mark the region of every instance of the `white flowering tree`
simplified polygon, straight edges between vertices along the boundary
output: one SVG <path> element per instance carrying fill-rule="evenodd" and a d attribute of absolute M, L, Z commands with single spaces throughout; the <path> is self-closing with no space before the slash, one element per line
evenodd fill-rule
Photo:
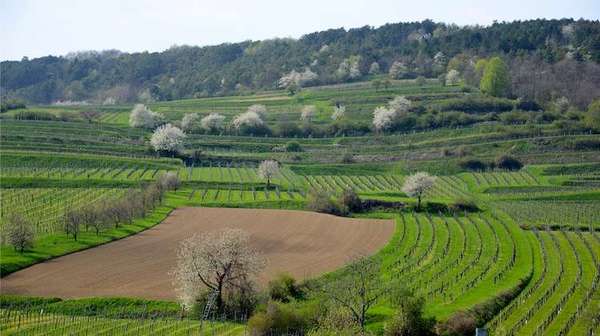
<path fill-rule="evenodd" d="M 186 136 L 184 132 L 180 129 L 168 123 L 157 128 L 154 132 L 150 140 L 150 142 L 154 149 L 158 151 L 177 152 L 183 149 L 183 143 Z"/>
<path fill-rule="evenodd" d="M 434 186 L 436 180 L 436 176 L 431 176 L 425 172 L 418 172 L 408 177 L 407 177 L 402 188 L 403 192 L 410 197 L 416 197 L 418 201 L 417 205 L 417 209 L 420 209 L 421 205 L 421 200 L 424 194 Z"/>
<path fill-rule="evenodd" d="M 284 75 L 280 78 L 278 82 L 278 86 L 282 88 L 288 88 L 292 86 L 302 87 L 305 84 L 318 79 L 318 75 L 308 68 L 305 68 L 304 72 L 298 72 L 294 70 Z"/>
<path fill-rule="evenodd" d="M 338 105 L 340 106 L 335 106 L 333 110 L 333 114 L 331 115 L 331 119 L 336 121 L 342 119 L 344 116 L 346 111 L 346 107 L 342 105 Z"/>
<path fill-rule="evenodd" d="M 404 96 L 397 96 L 389 102 L 387 107 L 383 106 L 378 107 L 374 110 L 373 115 L 373 126 L 376 131 L 384 131 L 390 129 L 398 120 L 407 115 L 410 108 L 412 104 L 410 100 L 406 99 Z"/>
<path fill-rule="evenodd" d="M 309 123 L 310 123 L 316 114 L 317 110 L 315 106 L 313 105 L 307 105 L 302 108 L 300 119 Z"/>
<path fill-rule="evenodd" d="M 407 114 L 412 104 L 410 100 L 403 96 L 396 96 L 389 102 L 388 103 L 389 108 L 399 114 L 403 115 Z"/>
<path fill-rule="evenodd" d="M 384 106 L 380 106 L 375 109 L 373 113 L 373 119 L 372 123 L 376 131 L 384 131 L 392 127 L 395 120 L 396 113 L 392 110 Z"/>
<path fill-rule="evenodd" d="M 447 85 L 455 85 L 459 83 L 461 78 L 460 79 L 460 74 L 457 70 L 453 69 L 452 69 L 447 72 L 445 80 Z"/>
<path fill-rule="evenodd" d="M 266 124 L 265 123 L 258 113 L 250 111 L 249 112 L 245 112 L 237 116 L 232 122 L 232 127 L 239 131 L 245 128 L 254 129 L 262 127 Z"/>
<path fill-rule="evenodd" d="M 259 115 L 261 119 L 265 120 L 267 113 L 267 109 L 265 105 L 259 104 L 255 104 L 248 107 L 247 112 L 251 112 L 255 113 Z"/>
<path fill-rule="evenodd" d="M 443 52 L 439 51 L 435 55 L 433 59 L 433 66 L 434 70 L 438 73 L 443 72 L 446 67 L 448 60 L 446 56 Z"/>
<path fill-rule="evenodd" d="M 360 56 L 353 55 L 345 59 L 339 64 L 336 74 L 338 77 L 343 79 L 348 78 L 352 79 L 357 78 L 361 76 L 360 67 Z"/>
<path fill-rule="evenodd" d="M 206 116 L 201 119 L 201 127 L 205 130 L 209 132 L 214 132 L 219 131 L 223 129 L 225 124 L 224 125 L 225 116 L 222 115 L 218 113 L 213 112 Z"/>
<path fill-rule="evenodd" d="M 370 65 L 369 70 L 369 74 L 374 75 L 379 74 L 380 72 L 380 67 L 379 63 L 375 62 L 374 62 Z"/>
<path fill-rule="evenodd" d="M 270 186 L 271 180 L 275 177 L 279 175 L 280 171 L 279 163 L 277 161 L 273 160 L 264 160 L 266 161 L 262 161 L 258 168 L 258 173 L 259 177 L 260 177 L 267 180 L 267 188 L 271 187 Z"/>
<path fill-rule="evenodd" d="M 144 128 L 151 129 L 162 123 L 164 119 L 163 115 L 159 113 L 151 111 L 148 107 L 142 104 L 136 104 L 130 113 L 129 124 L 131 127 L 138 128 Z"/>
<path fill-rule="evenodd" d="M 181 121 L 181 124 L 182 130 L 188 132 L 196 128 L 200 119 L 200 117 L 198 113 L 189 113 L 185 114 Z"/>
<path fill-rule="evenodd" d="M 177 266 L 173 273 L 179 300 L 185 309 L 191 309 L 198 295 L 205 291 L 212 291 L 217 293 L 216 299 L 217 311 L 220 311 L 223 306 L 223 291 L 234 291 L 243 286 L 247 286 L 253 276 L 257 275 L 265 267 L 265 259 L 255 250 L 249 246 L 249 234 L 239 229 L 226 229 L 221 231 L 197 234 L 181 242 L 177 255 Z"/>
<path fill-rule="evenodd" d="M 408 74 L 408 68 L 403 62 L 399 61 L 395 61 L 391 66 L 389 70 L 389 76 L 394 79 L 397 79 L 402 78 Z"/>

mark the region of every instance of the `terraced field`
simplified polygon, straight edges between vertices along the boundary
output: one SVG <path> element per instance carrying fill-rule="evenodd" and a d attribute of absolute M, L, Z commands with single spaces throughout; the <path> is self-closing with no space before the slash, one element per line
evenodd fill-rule
<path fill-rule="evenodd" d="M 575 141 L 600 141 L 600 135 L 588 132 L 571 132 L 546 124 L 504 126 L 495 122 L 382 135 L 299 138 L 188 134 L 181 157 L 159 157 L 147 145 L 152 132 L 127 127 L 129 106 L 101 107 L 99 121 L 88 123 L 76 118 L 82 107 L 31 107 L 57 115 L 68 113 L 75 117 L 70 122 L 13 120 L 10 113 L 2 116 L 0 175 L 0 230 L 4 229 L 8 216 L 17 210 L 35 225 L 35 246 L 21 254 L 2 241 L 2 276 L 43 260 L 102 244 L 150 229 L 179 207 L 304 209 L 312 189 L 337 197 L 346 189 L 355 190 L 362 199 L 402 205 L 395 208 L 378 207 L 349 215 L 362 218 L 383 218 L 395 221 L 395 230 L 388 244 L 375 254 L 383 263 L 379 276 L 382 284 L 400 283 L 425 300 L 425 313 L 443 323 L 460 311 L 475 312 L 487 304 L 510 298 L 478 323 L 493 335 L 591 335 L 600 333 L 600 184 L 600 156 L 597 149 L 573 147 Z M 425 111 L 432 105 L 469 94 L 457 87 L 417 86 L 409 82 L 397 82 L 389 89 L 376 91 L 363 83 L 308 89 L 293 97 L 281 92 L 268 92 L 250 96 L 224 97 L 153 103 L 149 106 L 174 122 L 187 112 L 220 112 L 230 118 L 253 104 L 264 104 L 268 107 L 267 123 L 276 126 L 282 118 L 297 121 L 301 107 L 310 103 L 318 108 L 315 125 L 328 126 L 335 100 L 348 106 L 348 117 L 358 122 L 368 122 L 374 107 L 384 104 L 397 94 L 404 94 Z M 247 325 L 220 321 L 214 316 L 200 330 L 200 321 L 190 319 L 140 318 L 46 312 L 39 307 L 4 304 L 0 295 L 0 326 L 2 334 L 34 335 L 51 334 L 163 334 L 242 335 Z M 177 189 L 167 193 L 158 208 L 128 225 L 108 229 L 98 235 L 82 226 L 82 236 L 77 242 L 64 233 L 65 210 L 116 199 L 143 188 L 166 172 L 174 172 L 181 182 Z M 408 176 L 418 171 L 426 171 L 437 176 L 434 186 L 423 195 L 424 211 L 414 211 L 415 200 L 401 191 Z M 477 159 L 488 164 L 503 153 L 518 158 L 525 166 L 517 171 L 495 169 L 468 171 L 460 164 L 467 159 Z M 387 297 L 370 310 L 366 327 L 375 334 L 380 334 L 396 309 Z M 268 186 L 256 169 L 264 159 L 276 159 L 282 167 Z M 293 153 L 284 150 L 289 142 L 297 142 L 302 150 Z M 475 204 L 479 211 L 458 206 Z M 312 304 L 308 299 L 297 304 Z M 321 280 L 330 278 L 311 274 Z"/>

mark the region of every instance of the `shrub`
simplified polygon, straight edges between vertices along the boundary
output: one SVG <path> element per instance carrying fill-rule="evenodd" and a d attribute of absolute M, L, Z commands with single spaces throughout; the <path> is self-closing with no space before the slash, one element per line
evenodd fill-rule
<path fill-rule="evenodd" d="M 600 150 L 600 140 L 596 139 L 583 139 L 581 140 L 577 140 L 573 142 L 572 147 L 573 149 L 578 150 Z"/>
<path fill-rule="evenodd" d="M 403 208 L 407 205 L 406 204 L 402 202 L 392 201 L 388 201 L 373 199 L 366 199 L 361 202 L 362 209 L 365 211 L 375 209 L 375 208 L 380 209 L 391 209 L 398 210 Z"/>
<path fill-rule="evenodd" d="M 350 163 L 354 163 L 354 155 L 350 153 L 344 153 L 344 155 L 342 157 L 341 162 L 344 163 L 348 164 Z"/>
<path fill-rule="evenodd" d="M 542 108 L 539 104 L 534 101 L 528 100 L 521 100 L 517 102 L 516 107 L 517 109 L 527 111 L 540 111 L 543 109 Z"/>
<path fill-rule="evenodd" d="M 484 171 L 487 167 L 486 163 L 480 160 L 476 159 L 466 159 L 459 162 L 459 166 L 463 169 L 473 171 Z"/>
<path fill-rule="evenodd" d="M 302 151 L 302 147 L 301 146 L 298 142 L 292 141 L 287 143 L 285 148 L 287 152 L 300 152 Z"/>
<path fill-rule="evenodd" d="M 505 124 L 521 124 L 526 123 L 529 119 L 530 117 L 528 113 L 517 111 L 508 111 L 510 112 L 505 112 L 500 114 L 499 117 L 501 121 Z"/>
<path fill-rule="evenodd" d="M 318 327 L 307 334 L 313 336 L 338 336 L 340 335 L 345 336 L 364 335 L 361 331 L 360 326 L 356 323 L 348 310 L 330 307 L 327 311 L 318 321 Z"/>
<path fill-rule="evenodd" d="M 328 125 L 326 130 L 326 134 L 330 136 L 359 136 L 367 134 L 371 131 L 368 124 L 357 122 L 353 122 L 342 120 L 338 120 Z"/>
<path fill-rule="evenodd" d="M 299 299 L 303 294 L 301 289 L 296 282 L 296 280 L 290 275 L 286 273 L 281 273 L 274 279 L 269 282 L 268 287 L 269 297 L 273 300 L 283 302 L 288 302 L 292 299 Z"/>
<path fill-rule="evenodd" d="M 358 212 L 362 211 L 362 202 L 360 198 L 356 192 L 352 189 L 347 189 L 345 190 L 344 190 L 340 199 L 341 206 L 347 209 L 348 211 L 353 212 Z"/>
<path fill-rule="evenodd" d="M 584 122 L 586 126 L 592 129 L 596 130 L 600 130 L 600 99 L 596 99 L 589 105 L 584 117 Z"/>
<path fill-rule="evenodd" d="M 438 325 L 436 329 L 440 335 L 445 336 L 470 336 L 475 334 L 476 325 L 476 321 L 475 317 L 471 314 L 463 311 L 459 311 L 454 314 L 446 321 Z"/>
<path fill-rule="evenodd" d="M 463 157 L 467 155 L 469 152 L 469 151 L 466 146 L 462 145 L 460 146 L 459 146 L 455 149 L 454 154 L 459 157 Z"/>
<path fill-rule="evenodd" d="M 434 108 L 440 111 L 460 111 L 470 113 L 493 112 L 504 112 L 513 110 L 514 106 L 513 102 L 509 99 L 489 97 L 474 97 L 468 96 L 464 98 L 453 98 L 445 100 L 439 103 L 435 104 Z"/>
<path fill-rule="evenodd" d="M 287 121 L 281 121 L 278 125 L 278 135 L 282 137 L 296 137 L 302 135 L 302 131 L 301 130 L 296 123 L 291 122 Z"/>
<path fill-rule="evenodd" d="M 0 108 L 0 113 L 3 113 L 9 110 L 26 108 L 26 106 L 25 102 L 15 99 L 8 99 L 1 103 Z"/>
<path fill-rule="evenodd" d="M 495 165 L 497 168 L 509 170 L 520 170 L 523 166 L 523 164 L 517 159 L 513 157 L 506 155 L 502 155 L 495 160 Z"/>
<path fill-rule="evenodd" d="M 248 321 L 248 328 L 252 336 L 272 335 L 289 334 L 302 333 L 307 324 L 304 318 L 290 307 L 285 305 L 270 301 L 267 305 L 265 312 L 259 312 L 252 316 Z"/>
<path fill-rule="evenodd" d="M 421 335 L 419 336 L 433 335 L 433 327 L 435 323 L 435 320 L 423 317 L 424 299 L 408 298 L 403 300 L 396 315 L 384 326 L 384 335 L 390 336 Z"/>
<path fill-rule="evenodd" d="M 476 204 L 473 200 L 469 199 L 460 198 L 455 200 L 452 204 L 450 204 L 449 208 L 451 211 L 460 212 L 468 211 L 469 212 L 474 212 L 479 210 L 478 206 Z"/>
<path fill-rule="evenodd" d="M 341 208 L 332 198 L 328 192 L 323 190 L 316 190 L 312 189 L 308 194 L 307 199 L 306 208 L 311 211 L 336 215 L 342 215 L 346 212 L 341 209 Z"/>

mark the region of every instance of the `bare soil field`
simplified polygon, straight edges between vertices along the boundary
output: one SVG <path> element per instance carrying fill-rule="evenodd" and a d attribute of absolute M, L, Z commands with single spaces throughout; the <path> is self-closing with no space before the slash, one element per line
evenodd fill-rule
<path fill-rule="evenodd" d="M 311 277 L 339 268 L 351 257 L 358 254 L 372 254 L 385 245 L 393 233 L 395 226 L 392 220 L 353 219 L 302 211 L 282 210 L 205 208 L 181 208 L 176 210 L 164 221 L 153 228 L 121 240 L 38 264 L 10 275 L 0 280 L 0 292 L 4 294 L 47 296 L 68 298 L 102 296 L 117 296 L 172 300 L 175 294 L 170 271 L 174 268 L 179 242 L 195 233 L 231 228 L 240 228 L 250 233 L 252 245 L 264 254 L 268 261 L 267 267 L 257 281 L 263 285 L 279 272 L 285 271 L 300 279 Z"/>

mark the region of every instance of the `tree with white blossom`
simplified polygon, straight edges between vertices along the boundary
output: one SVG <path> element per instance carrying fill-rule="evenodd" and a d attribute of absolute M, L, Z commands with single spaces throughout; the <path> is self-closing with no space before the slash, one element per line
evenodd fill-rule
<path fill-rule="evenodd" d="M 380 73 L 380 67 L 379 63 L 375 62 L 374 62 L 370 65 L 369 70 L 369 74 L 374 75 L 376 75 Z"/>
<path fill-rule="evenodd" d="M 261 162 L 258 169 L 258 173 L 259 177 L 260 177 L 267 180 L 267 188 L 269 188 L 272 179 L 280 174 L 280 169 L 279 164 L 277 161 L 273 160 L 266 160 Z"/>
<path fill-rule="evenodd" d="M 389 102 L 387 107 L 383 106 L 378 107 L 374 110 L 373 115 L 373 126 L 376 131 L 384 131 L 392 128 L 395 123 L 403 117 L 407 115 L 410 108 L 412 104 L 410 100 L 407 99 L 403 96 L 397 96 Z"/>
<path fill-rule="evenodd" d="M 244 127 L 252 127 L 252 128 L 264 126 L 264 122 L 258 113 L 250 111 L 238 115 L 232 122 L 233 129 L 239 130 Z"/>
<path fill-rule="evenodd" d="M 248 107 L 247 112 L 253 112 L 259 115 L 261 119 L 263 119 L 264 120 L 267 114 L 267 109 L 265 105 L 259 104 L 255 104 Z"/>
<path fill-rule="evenodd" d="M 455 85 L 459 83 L 460 81 L 460 74 L 457 70 L 453 69 L 450 69 L 446 75 L 446 84 L 449 85 Z"/>
<path fill-rule="evenodd" d="M 342 119 L 344 116 L 346 111 L 346 107 L 343 105 L 337 105 L 339 106 L 335 106 L 333 110 L 333 114 L 331 116 L 332 120 L 337 120 L 335 121 Z"/>
<path fill-rule="evenodd" d="M 348 78 L 352 79 L 357 78 L 361 76 L 360 65 L 361 56 L 354 55 L 344 59 L 339 65 L 336 74 L 339 78 L 344 79 Z"/>
<path fill-rule="evenodd" d="M 383 106 L 379 106 L 374 110 L 373 115 L 373 119 L 372 123 L 376 131 L 384 131 L 392 127 L 395 120 L 396 113 L 392 110 Z"/>
<path fill-rule="evenodd" d="M 186 114 L 185 114 L 181 121 L 181 124 L 182 130 L 188 132 L 196 128 L 200 117 L 198 113 L 188 113 Z"/>
<path fill-rule="evenodd" d="M 389 74 L 390 78 L 395 79 L 399 79 L 404 77 L 407 75 L 409 71 L 407 66 L 403 62 L 399 61 L 395 61 L 391 66 L 389 70 Z"/>
<path fill-rule="evenodd" d="M 158 151 L 177 152 L 183 149 L 183 143 L 186 136 L 184 132 L 180 129 L 168 123 L 157 128 L 151 137 L 150 142 L 154 149 Z"/>
<path fill-rule="evenodd" d="M 308 68 L 305 68 L 304 72 L 297 72 L 295 69 L 286 74 L 281 77 L 278 82 L 278 86 L 281 88 L 288 88 L 294 85 L 298 87 L 301 87 L 310 82 L 318 79 L 318 75 Z"/>
<path fill-rule="evenodd" d="M 404 96 L 396 96 L 389 102 L 388 103 L 389 108 L 397 113 L 404 115 L 408 112 L 412 104 L 412 102 Z"/>
<path fill-rule="evenodd" d="M 136 104 L 132 110 L 130 114 L 129 123 L 130 126 L 136 128 L 144 128 L 151 129 L 155 127 L 160 124 L 164 120 L 164 116 L 159 113 L 151 111 L 148 107 L 142 104 Z"/>
<path fill-rule="evenodd" d="M 310 123 L 316 114 L 317 110 L 315 106 L 313 105 L 305 105 L 302 110 L 300 119 L 309 123 Z"/>
<path fill-rule="evenodd" d="M 431 176 L 425 172 L 418 172 L 408 177 L 407 177 L 401 190 L 410 197 L 416 197 L 418 201 L 417 205 L 417 209 L 420 209 L 421 205 L 421 200 L 424 194 L 434 186 L 436 180 L 436 176 Z"/>
<path fill-rule="evenodd" d="M 224 124 L 225 116 L 222 115 L 218 113 L 213 112 L 206 116 L 201 119 L 201 127 L 205 130 L 209 132 L 216 132 L 221 130 L 224 128 Z"/>
<path fill-rule="evenodd" d="M 182 241 L 177 252 L 177 264 L 173 273 L 178 297 L 183 307 L 188 310 L 192 307 L 199 295 L 206 290 L 216 292 L 216 299 L 217 311 L 221 311 L 223 306 L 223 295 L 225 291 L 234 291 L 244 286 L 248 286 L 252 278 L 264 268 L 266 262 L 259 252 L 249 246 L 249 234 L 243 230 L 227 228 L 221 231 L 197 234 Z"/>

